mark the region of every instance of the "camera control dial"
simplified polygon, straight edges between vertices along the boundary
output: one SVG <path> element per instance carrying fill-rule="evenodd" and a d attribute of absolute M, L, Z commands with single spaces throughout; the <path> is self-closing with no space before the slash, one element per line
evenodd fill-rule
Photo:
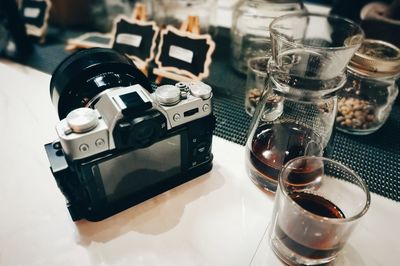
<path fill-rule="evenodd" d="M 210 86 L 202 82 L 197 82 L 199 83 L 189 84 L 190 92 L 193 96 L 198 97 L 204 100 L 208 99 L 211 97 L 212 89 Z"/>
<path fill-rule="evenodd" d="M 180 102 L 181 96 L 181 92 L 179 88 L 173 85 L 165 85 L 158 87 L 156 91 L 155 92 L 156 100 L 162 105 L 171 106 L 169 105 L 174 105 Z"/>
<path fill-rule="evenodd" d="M 67 115 L 66 120 L 68 125 L 74 133 L 84 133 L 89 131 L 93 129 L 97 126 L 98 122 L 98 114 L 95 110 L 88 108 L 79 108 L 72 111 Z"/>
<path fill-rule="evenodd" d="M 187 82 L 179 82 L 174 85 L 179 88 L 181 91 L 185 91 L 185 92 L 189 91 L 189 86 Z"/>

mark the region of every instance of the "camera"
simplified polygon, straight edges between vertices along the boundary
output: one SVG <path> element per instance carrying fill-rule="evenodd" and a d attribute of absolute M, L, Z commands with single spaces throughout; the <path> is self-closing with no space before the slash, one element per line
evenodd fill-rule
<path fill-rule="evenodd" d="M 67 206 L 73 220 L 86 219 L 92 221 L 101 220 L 210 171 L 212 166 L 212 134 L 215 127 L 215 118 L 212 111 L 212 88 L 203 82 L 179 82 L 174 85 L 164 85 L 157 87 L 149 83 L 147 79 L 128 58 L 111 49 L 95 48 L 75 53 L 63 61 L 54 71 L 50 86 L 51 98 L 58 111 L 60 121 L 56 126 L 56 131 L 60 140 L 45 145 L 45 149 L 50 162 L 50 167 L 58 186 L 67 200 Z"/>

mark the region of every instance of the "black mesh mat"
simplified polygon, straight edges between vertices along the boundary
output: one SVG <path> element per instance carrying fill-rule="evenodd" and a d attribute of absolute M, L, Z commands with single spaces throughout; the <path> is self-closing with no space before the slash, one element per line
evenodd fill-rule
<path fill-rule="evenodd" d="M 366 136 L 353 136 L 338 132 L 334 133 L 333 146 L 333 158 L 347 165 L 358 173 L 365 179 L 371 191 L 400 202 L 400 146 L 400 107 L 397 101 L 387 122 L 380 130 L 373 134 Z M 205 81 L 214 87 L 214 111 L 217 118 L 217 125 L 214 134 L 218 136 L 241 145 L 245 144 L 247 131 L 250 124 L 250 117 L 244 112 L 244 97 L 245 77 L 233 72 L 229 62 L 229 33 L 227 29 L 219 29 L 218 34 L 213 37 L 218 45 L 213 57 L 210 77 Z M 36 46 L 34 55 L 25 63 L 35 68 L 51 74 L 54 69 L 67 54 L 64 50 L 64 40 L 68 37 L 75 36 L 81 33 L 61 32 L 53 29 L 49 36 L 47 44 L 42 46 Z"/>
<path fill-rule="evenodd" d="M 400 201 L 400 163 L 400 109 L 398 105 L 393 108 L 391 115 L 385 125 L 375 133 L 367 136 L 351 136 L 335 130 L 333 141 L 333 151 L 332 158 L 348 166 L 356 172 L 365 180 L 371 191 L 396 201 Z M 244 111 L 244 104 L 242 100 L 222 97 L 217 95 L 214 99 L 214 110 L 217 117 L 217 126 L 214 134 L 218 136 L 241 145 L 245 145 L 246 139 L 246 134 L 251 120 Z"/>

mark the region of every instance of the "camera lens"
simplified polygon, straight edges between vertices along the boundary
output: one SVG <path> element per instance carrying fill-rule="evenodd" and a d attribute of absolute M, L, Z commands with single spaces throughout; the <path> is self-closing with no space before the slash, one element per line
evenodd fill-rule
<path fill-rule="evenodd" d="M 86 107 L 95 96 L 108 89 L 118 87 L 125 87 L 137 84 L 140 85 L 151 93 L 153 89 L 146 77 L 134 64 L 129 58 L 111 49 L 101 48 L 95 48 L 80 51 L 71 55 L 61 62 L 54 72 L 50 84 L 50 92 L 53 103 L 57 109 L 60 120 L 65 118 L 70 111 L 82 107 Z"/>

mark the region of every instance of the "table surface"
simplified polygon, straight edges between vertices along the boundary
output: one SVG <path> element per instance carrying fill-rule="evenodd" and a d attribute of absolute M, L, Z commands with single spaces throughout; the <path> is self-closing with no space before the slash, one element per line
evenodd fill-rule
<path fill-rule="evenodd" d="M 43 145 L 57 138 L 54 127 L 58 120 L 56 112 L 51 103 L 48 89 L 50 76 L 39 71 L 0 59 L 0 113 L 2 149 L 0 156 L 0 212 L 2 216 L 0 223 L 0 265 L 204 265 L 280 265 L 279 261 L 271 251 L 265 239 L 265 231 L 272 215 L 273 197 L 257 188 L 246 175 L 244 167 L 244 147 L 214 136 L 213 144 L 214 164 L 212 171 L 193 180 L 100 222 L 94 223 L 85 221 L 71 222 L 64 199 L 50 171 Z M 363 219 L 336 262 L 337 265 L 397 265 L 400 260 L 400 228 L 398 224 L 400 217 L 400 204 L 373 193 L 370 210 Z"/>

